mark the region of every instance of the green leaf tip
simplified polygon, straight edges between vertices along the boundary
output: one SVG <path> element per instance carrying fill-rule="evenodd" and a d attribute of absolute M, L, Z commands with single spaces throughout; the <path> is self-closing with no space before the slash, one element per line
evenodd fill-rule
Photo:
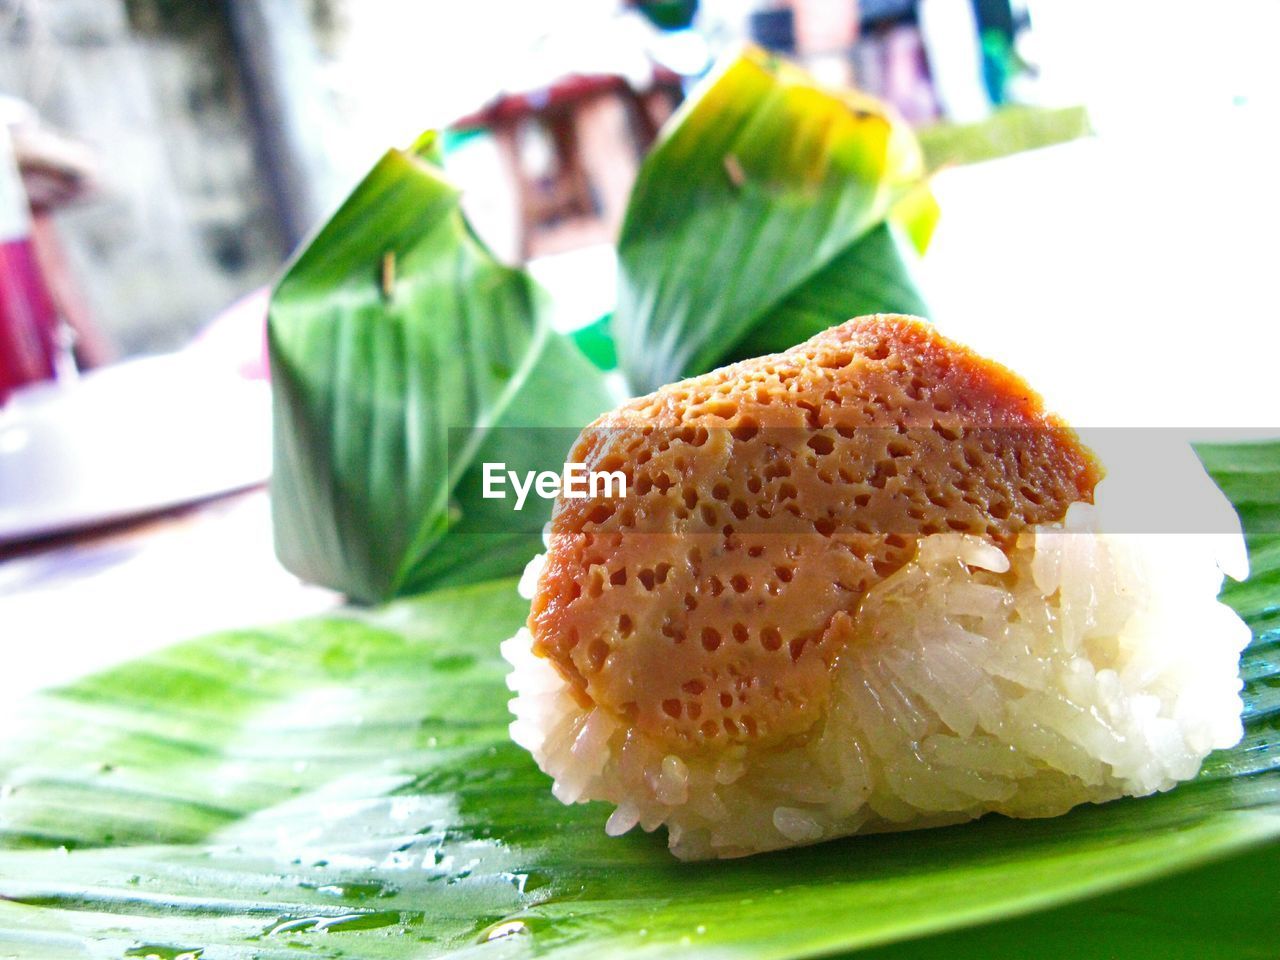
<path fill-rule="evenodd" d="M 1005 106 L 986 119 L 966 124 L 942 123 L 917 131 L 928 169 L 932 171 L 951 166 L 981 162 L 1090 136 L 1094 133 L 1087 109 L 1081 106 L 1050 108 L 1025 105 Z"/>
<path fill-rule="evenodd" d="M 437 167 L 443 167 L 443 156 L 439 131 L 432 129 L 421 133 L 410 147 L 408 152 L 419 159 L 427 161 Z"/>

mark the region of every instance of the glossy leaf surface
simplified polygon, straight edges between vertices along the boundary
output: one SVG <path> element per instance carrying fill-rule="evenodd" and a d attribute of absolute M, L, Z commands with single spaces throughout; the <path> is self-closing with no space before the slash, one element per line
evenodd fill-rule
<path fill-rule="evenodd" d="M 1168 935 L 1141 936 L 1143 925 L 1173 922 L 1165 898 L 1187 896 L 1179 870 L 1251 850 L 1238 868 L 1210 868 L 1217 882 L 1240 886 L 1189 902 L 1182 916 L 1202 936 L 1217 930 L 1226 946 L 1204 956 L 1262 956 L 1251 939 L 1229 953 L 1231 931 L 1257 930 L 1258 878 L 1275 872 L 1280 817 L 1280 537 L 1252 536 L 1253 575 L 1224 593 L 1256 633 L 1243 659 L 1247 733 L 1240 746 L 1211 756 L 1199 779 L 1161 796 L 1080 808 L 1061 818 L 1019 822 L 993 817 L 955 828 L 851 839 L 737 861 L 683 865 L 668 854 L 662 836 L 605 837 L 603 805 L 562 807 L 526 754 L 507 740 L 505 670 L 496 646 L 522 622 L 526 611 L 510 580 L 430 594 L 375 610 L 216 636 L 184 644 L 13 707 L 0 755 L 0 953 L 32 957 L 173 955 L 199 950 L 204 958 L 321 956 L 670 957 L 788 958 L 852 950 L 994 921 L 997 951 L 977 932 L 946 940 L 948 956 L 1007 956 L 1019 936 L 1064 937 L 1082 922 L 1129 958 L 1172 956 Z M 1201 451 L 1225 489 L 1273 489 L 1280 472 L 1280 443 L 1209 448 Z M 1118 950 L 1066 952 L 1056 939 L 1037 956 L 1106 956 Z M 1115 899 L 1107 892 L 1166 875 L 1172 880 Z M 1009 918 L 1050 907 L 1045 927 Z M 907 942 L 889 956 L 929 956 Z M 1100 894 L 1092 907 L 1056 906 Z"/>

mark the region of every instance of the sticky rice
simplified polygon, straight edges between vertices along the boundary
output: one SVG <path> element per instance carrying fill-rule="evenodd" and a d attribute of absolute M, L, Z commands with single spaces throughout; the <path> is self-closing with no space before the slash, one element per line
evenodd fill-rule
<path fill-rule="evenodd" d="M 1241 736 L 1238 657 L 1250 637 L 1247 627 L 1217 597 L 1222 580 L 1220 539 L 1198 535 L 1107 533 L 1097 528 L 1098 508 L 1084 503 L 1072 506 L 1064 523 L 1039 526 L 1021 534 L 1011 553 L 966 534 L 937 534 L 921 540 L 916 557 L 867 593 L 855 621 L 855 638 L 838 662 L 829 707 L 809 735 L 759 751 L 740 746 L 722 755 L 680 755 L 628 729 L 599 707 L 582 707 L 549 661 L 533 655 L 527 628 L 502 645 L 512 668 L 512 735 L 554 780 L 553 792 L 564 803 L 601 799 L 616 806 L 605 827 L 610 834 L 666 826 L 671 850 L 682 859 L 735 856 L 852 834 L 957 823 L 992 812 L 1018 817 L 1053 817 L 1081 803 L 1162 792 L 1195 775 L 1209 751 L 1234 745 Z M 539 556 L 521 583 L 529 598 L 543 560 Z M 1240 574 L 1238 556 L 1227 561 Z"/>
<path fill-rule="evenodd" d="M 633 404 L 650 418 L 675 408 L 684 425 L 723 422 L 731 436 L 720 451 L 704 430 L 677 444 L 641 437 L 653 452 L 627 464 L 635 476 L 674 476 L 685 481 L 600 514 L 557 511 L 545 556 L 531 562 L 519 587 L 535 608 L 528 627 L 502 645 L 511 673 L 512 738 L 532 754 L 561 801 L 612 803 L 608 833 L 666 828 L 670 849 L 681 859 L 733 857 L 848 835 L 954 824 L 993 812 L 1014 817 L 1054 817 L 1079 804 L 1156 793 L 1194 776 L 1210 751 L 1234 745 L 1241 735 L 1238 659 L 1251 634 L 1218 596 L 1224 573 L 1243 578 L 1248 568 L 1234 513 L 1191 452 L 1113 463 L 1107 480 L 1074 435 L 1044 414 L 1021 381 L 904 318 L 861 318 L 790 352 L 682 384 Z M 831 442 L 760 440 L 755 423 L 784 405 L 749 407 L 762 382 L 784 384 L 784 399 L 823 428 L 848 408 L 849 385 L 884 398 L 908 381 L 934 426 L 921 441 L 900 425 L 888 436 L 904 449 L 896 477 L 876 485 L 883 440 L 843 427 Z M 956 412 L 1038 425 L 1034 458 L 1021 434 L 973 435 L 941 418 Z M 1131 517 L 1164 489 L 1165 531 L 1187 531 L 1186 513 L 1209 517 L 1212 533 L 1136 532 Z M 702 522 L 698 497 L 733 504 L 735 517 Z M 715 491 L 734 482 L 734 470 L 744 471 L 742 510 Z M 920 528 L 855 529 L 874 512 Z M 967 492 L 962 503 L 934 493 L 938 475 Z M 796 450 L 787 472 L 753 480 Z M 734 390 L 749 399 L 731 410 L 723 399 Z M 621 446 L 604 444 L 600 457 L 619 460 Z M 790 517 L 757 508 L 793 504 Z M 830 480 L 808 476 L 840 462 Z M 658 516 L 661 531 L 641 527 Z"/>

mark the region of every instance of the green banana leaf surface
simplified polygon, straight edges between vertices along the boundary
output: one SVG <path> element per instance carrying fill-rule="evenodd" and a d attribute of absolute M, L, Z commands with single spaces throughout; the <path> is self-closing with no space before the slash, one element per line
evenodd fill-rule
<path fill-rule="evenodd" d="M 831 326 L 833 317 L 852 317 L 884 312 L 927 316 L 929 311 L 915 278 L 915 250 L 909 237 L 900 225 L 890 219 L 879 224 L 771 311 L 769 322 L 755 327 L 724 356 L 724 361 L 734 361 L 781 351 L 806 340 Z"/>
<path fill-rule="evenodd" d="M 440 590 L 394 604 L 191 641 L 10 707 L 0 758 L 0 956 L 43 957 L 641 957 L 796 958 L 878 947 L 877 957 L 917 957 L 943 942 L 946 957 L 1010 957 L 1032 937 L 1041 956 L 1269 956 L 1275 940 L 1258 941 L 1273 925 L 1280 812 L 1280 536 L 1251 534 L 1252 577 L 1223 593 L 1255 632 L 1242 661 L 1247 733 L 1238 747 L 1212 755 L 1197 779 L 1163 795 L 1081 808 L 1055 820 L 1015 821 L 993 816 L 961 827 L 845 840 L 736 861 L 684 865 L 669 856 L 662 835 L 604 836 L 604 805 L 561 806 L 528 756 L 507 739 L 505 671 L 497 646 L 527 615 L 511 579 Z M 1280 508 L 1280 442 L 1204 448 L 1201 452 L 1221 486 L 1248 501 L 1247 525 L 1269 531 Z M 1214 946 L 1205 953 L 1168 952 L 1177 929 Z M 1220 886 L 1174 910 L 1206 876 Z M 928 936 L 980 924 L 973 931 L 939 941 Z M 1092 936 L 1072 952 L 1061 938 Z"/>

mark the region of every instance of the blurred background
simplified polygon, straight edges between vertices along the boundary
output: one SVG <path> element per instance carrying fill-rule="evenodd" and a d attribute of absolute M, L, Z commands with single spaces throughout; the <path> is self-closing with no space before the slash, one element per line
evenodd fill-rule
<path fill-rule="evenodd" d="M 0 168 L 17 164 L 30 215 L 23 219 L 50 303 L 34 309 L 56 313 L 55 349 L 74 348 L 80 367 L 182 346 L 218 312 L 271 279 L 289 254 L 390 144 L 406 144 L 428 126 L 448 127 L 448 164 L 482 233 L 501 256 L 513 261 L 608 241 L 617 230 L 637 162 L 661 123 L 716 56 L 749 40 L 798 59 L 825 82 L 854 84 L 889 101 L 916 126 L 978 121 L 1009 104 L 1082 105 L 1099 133 L 1189 140 L 1242 114 L 1276 116 L 1272 39 L 1280 35 L 1280 6 L 1268 0 L 1222 0 L 1218 3 L 1055 0 L 485 0 L 400 3 L 393 0 L 0 0 L 0 125 L 7 133 Z M 59 360 L 34 363 L 46 375 Z M 20 202 L 12 185 L 4 203 Z"/>
<path fill-rule="evenodd" d="M 446 166 L 478 231 L 501 258 L 529 266 L 552 293 L 559 328 L 583 327 L 612 310 L 616 289 L 612 248 L 639 163 L 667 117 L 720 57 L 750 41 L 799 62 L 826 84 L 856 86 L 889 102 L 920 132 L 942 216 L 919 276 L 931 317 L 946 332 L 1017 369 L 1077 425 L 1276 428 L 1273 362 L 1280 353 L 1280 310 L 1273 287 L 1280 145 L 1280 4 L 1272 0 L 661 0 L 0 0 L 0 597 L 5 627 L 57 638 L 94 637 L 102 614 L 139 595 L 168 600 L 131 606 L 128 643 L 77 646 L 75 658 L 33 654 L 24 681 L 36 685 L 192 632 L 302 613 L 337 599 L 301 586 L 274 563 L 263 483 L 270 474 L 270 401 L 263 347 L 268 284 L 387 147 L 408 145 L 425 128 L 442 128 Z M 196 529 L 121 526 L 196 502 L 206 505 Z M 246 488 L 254 494 L 209 505 L 212 498 Z"/>

